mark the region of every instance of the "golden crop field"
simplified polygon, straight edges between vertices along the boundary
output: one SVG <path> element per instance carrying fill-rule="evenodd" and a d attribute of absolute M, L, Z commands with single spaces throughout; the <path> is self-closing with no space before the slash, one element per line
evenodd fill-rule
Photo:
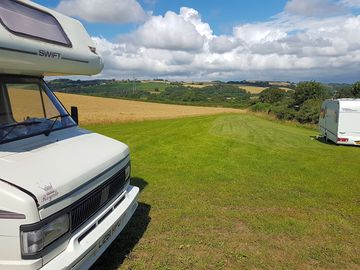
<path fill-rule="evenodd" d="M 266 87 L 250 86 L 246 86 L 242 85 L 238 87 L 242 89 L 243 89 L 252 94 L 258 94 L 263 91 Z"/>
<path fill-rule="evenodd" d="M 209 83 L 197 84 L 186 83 L 182 85 L 186 87 L 199 88 L 203 88 L 208 86 L 212 86 L 214 84 Z"/>
<path fill-rule="evenodd" d="M 252 94 L 258 94 L 262 92 L 263 90 L 267 88 L 267 87 L 248 86 L 239 86 L 239 88 L 241 88 Z M 277 86 L 277 87 L 286 91 L 291 91 L 292 89 L 285 87 L 281 87 Z"/>
<path fill-rule="evenodd" d="M 264 90 L 266 88 L 264 87 L 250 86 L 246 86 L 242 85 L 241 86 L 237 86 L 241 89 L 243 89 L 252 94 L 257 94 Z M 211 86 L 214 84 L 203 83 L 205 84 L 185 84 L 183 85 L 187 87 L 198 88 L 203 88 L 207 86 Z"/>
<path fill-rule="evenodd" d="M 79 120 L 80 124 L 100 123 L 123 122 L 163 119 L 168 119 L 192 116 L 217 114 L 227 112 L 239 113 L 243 111 L 238 109 L 208 107 L 192 106 L 174 105 L 154 103 L 135 101 L 97 97 L 60 93 L 56 93 L 57 96 L 69 111 L 71 106 L 77 106 L 79 110 Z"/>
<path fill-rule="evenodd" d="M 270 85 L 275 86 L 279 86 L 286 87 L 290 85 L 290 83 L 286 82 L 270 82 L 269 81 Z"/>

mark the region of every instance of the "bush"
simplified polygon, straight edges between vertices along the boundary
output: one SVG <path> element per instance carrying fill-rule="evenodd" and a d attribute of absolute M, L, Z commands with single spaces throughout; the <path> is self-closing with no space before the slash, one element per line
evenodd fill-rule
<path fill-rule="evenodd" d="M 286 96 L 286 91 L 282 89 L 275 87 L 269 87 L 271 88 L 267 88 L 262 91 L 259 96 L 259 100 L 264 103 L 275 103 L 283 100 Z"/>
<path fill-rule="evenodd" d="M 257 103 L 256 103 L 251 106 L 250 105 L 250 110 L 256 112 L 264 112 L 268 113 L 270 111 L 271 105 L 272 104 L 267 103 L 263 103 L 259 102 Z"/>
<path fill-rule="evenodd" d="M 285 120 L 291 120 L 295 119 L 297 113 L 294 109 L 289 107 L 288 104 L 281 104 L 279 103 L 271 108 L 271 113 L 273 113 L 278 119 Z"/>
<path fill-rule="evenodd" d="M 359 81 L 355 83 L 354 83 L 352 87 L 351 92 L 353 95 L 353 97 L 358 98 L 360 98 L 360 81 Z"/>
<path fill-rule="evenodd" d="M 318 100 L 310 99 L 311 100 L 306 100 L 300 108 L 296 116 L 296 119 L 301 123 L 313 123 L 317 124 L 319 119 L 319 115 L 322 102 L 322 100 Z"/>

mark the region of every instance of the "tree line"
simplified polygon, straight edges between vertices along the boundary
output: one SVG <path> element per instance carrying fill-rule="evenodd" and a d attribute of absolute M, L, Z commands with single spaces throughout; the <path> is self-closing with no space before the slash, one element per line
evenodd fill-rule
<path fill-rule="evenodd" d="M 336 89 L 326 86 L 318 82 L 312 81 L 302 82 L 297 84 L 293 91 L 288 91 L 275 87 L 271 87 L 267 88 L 260 93 L 258 99 L 253 101 L 250 107 L 251 110 L 264 112 L 275 115 L 278 118 L 284 120 L 296 120 L 301 123 L 311 123 L 316 124 L 318 122 L 321 104 L 325 99 L 334 98 L 360 98 L 360 81 L 355 83 L 349 87 L 336 88 Z"/>
<path fill-rule="evenodd" d="M 227 83 L 219 82 L 200 88 L 195 88 L 187 86 L 181 83 L 170 83 L 164 90 L 154 89 L 150 90 L 140 89 L 131 84 L 117 84 L 113 81 L 109 82 L 101 80 L 94 82 L 68 81 L 57 80 L 50 83 L 55 90 L 64 92 L 97 96 L 115 98 L 122 98 L 164 103 L 212 106 L 218 106 L 238 108 L 248 108 L 253 111 L 275 115 L 278 119 L 285 120 L 295 120 L 301 123 L 311 123 L 316 124 L 318 121 L 321 103 L 326 99 L 331 98 L 360 98 L 360 81 L 352 85 L 340 84 L 325 85 L 314 81 L 301 82 L 297 84 L 291 84 L 291 88 L 282 88 L 261 82 L 257 84 L 267 86 L 260 94 L 251 94 L 240 87 L 245 81 Z"/>

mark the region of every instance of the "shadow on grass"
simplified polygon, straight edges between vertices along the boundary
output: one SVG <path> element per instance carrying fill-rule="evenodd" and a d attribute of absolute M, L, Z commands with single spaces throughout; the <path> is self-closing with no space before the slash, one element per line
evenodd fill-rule
<path fill-rule="evenodd" d="M 148 184 L 144 179 L 136 177 L 132 177 L 130 183 L 131 185 L 136 186 L 140 188 L 140 192 L 142 192 Z"/>
<path fill-rule="evenodd" d="M 124 261 L 129 255 L 134 248 L 142 237 L 146 230 L 151 220 L 149 214 L 151 206 L 145 203 L 139 202 L 137 210 L 134 212 L 133 216 L 120 234 L 109 247 L 93 266 L 90 270 L 103 270 L 118 269 L 122 265 Z M 135 177 L 131 179 L 131 184 L 139 187 L 141 193 L 147 185 L 147 182 L 143 179 Z"/>
<path fill-rule="evenodd" d="M 328 139 L 327 141 L 325 138 L 326 137 L 318 136 L 311 136 L 309 137 L 313 140 L 317 140 L 319 142 L 327 145 L 338 146 L 338 145 L 333 142 L 332 141 Z"/>

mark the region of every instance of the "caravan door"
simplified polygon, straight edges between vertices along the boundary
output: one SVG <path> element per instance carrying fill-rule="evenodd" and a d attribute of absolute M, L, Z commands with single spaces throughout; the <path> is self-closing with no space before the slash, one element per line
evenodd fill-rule
<path fill-rule="evenodd" d="M 336 143 L 337 143 L 338 135 L 339 112 L 339 105 L 338 101 L 328 101 L 326 105 L 326 113 L 325 118 L 326 132 L 327 138 Z"/>
<path fill-rule="evenodd" d="M 327 100 L 322 103 L 321 111 L 319 121 L 319 128 L 321 133 L 326 139 L 330 139 L 332 141 L 336 143 L 337 142 L 338 134 L 339 111 L 339 104 L 337 101 L 331 100 Z"/>

